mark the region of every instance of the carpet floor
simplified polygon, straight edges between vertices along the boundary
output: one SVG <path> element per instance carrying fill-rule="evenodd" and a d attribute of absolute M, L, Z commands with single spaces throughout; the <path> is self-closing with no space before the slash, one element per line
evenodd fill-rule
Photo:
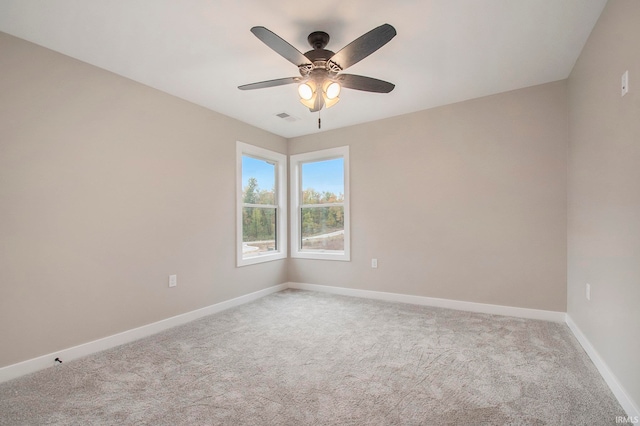
<path fill-rule="evenodd" d="M 616 425 L 615 417 L 626 415 L 584 351 L 564 324 L 481 314 L 293 290 L 287 290 L 150 337 L 0 384 L 0 425 L 542 425 Z"/>

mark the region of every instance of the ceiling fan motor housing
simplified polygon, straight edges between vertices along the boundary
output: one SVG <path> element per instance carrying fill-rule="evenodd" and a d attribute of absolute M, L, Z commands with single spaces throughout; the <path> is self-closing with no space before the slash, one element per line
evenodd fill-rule
<path fill-rule="evenodd" d="M 330 37 L 326 32 L 320 31 L 316 31 L 309 34 L 307 40 L 313 49 L 303 55 L 312 63 L 300 66 L 299 70 L 302 76 L 309 77 L 319 80 L 328 75 L 334 77 L 342 69 L 329 60 L 336 54 L 334 52 L 323 48 L 328 44 Z"/>

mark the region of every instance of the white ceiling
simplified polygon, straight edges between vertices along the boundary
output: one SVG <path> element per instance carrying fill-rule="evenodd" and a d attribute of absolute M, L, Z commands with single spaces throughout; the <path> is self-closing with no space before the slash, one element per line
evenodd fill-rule
<path fill-rule="evenodd" d="M 296 67 L 270 49 L 250 32 L 252 26 L 265 26 L 302 52 L 311 50 L 305 38 L 314 30 L 326 31 L 332 36 L 327 49 L 337 51 L 364 33 L 384 23 L 394 25 L 398 35 L 375 53 L 348 69 L 348 73 L 359 74 L 392 82 L 397 86 L 389 95 L 344 90 L 337 106 L 322 110 L 323 131 L 567 78 L 607 0 L 326 0 L 314 2 L 289 0 L 0 0 L 0 30 L 65 54 L 285 137 L 292 137 L 317 132 L 317 113 L 312 113 L 299 102 L 295 84 L 252 91 L 239 91 L 236 86 L 259 81 L 299 75 Z M 293 123 L 277 117 L 282 111 L 301 119 Z"/>

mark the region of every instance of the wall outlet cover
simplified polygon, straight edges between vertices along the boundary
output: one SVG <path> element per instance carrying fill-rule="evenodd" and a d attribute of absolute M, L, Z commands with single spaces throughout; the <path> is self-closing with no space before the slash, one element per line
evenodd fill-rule
<path fill-rule="evenodd" d="M 589 283 L 587 283 L 586 286 L 586 298 L 589 302 L 591 299 L 591 287 Z"/>

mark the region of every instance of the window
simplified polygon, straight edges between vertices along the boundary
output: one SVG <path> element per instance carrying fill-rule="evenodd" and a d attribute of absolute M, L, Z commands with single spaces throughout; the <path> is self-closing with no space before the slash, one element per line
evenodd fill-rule
<path fill-rule="evenodd" d="M 343 260 L 350 261 L 349 204 L 349 156 L 348 146 L 337 148 L 290 156 L 291 192 L 291 256 L 297 258 Z"/>
<path fill-rule="evenodd" d="M 286 156 L 282 154 L 237 141 L 237 266 L 243 266 L 287 257 L 286 230 L 287 226 L 286 207 Z"/>

